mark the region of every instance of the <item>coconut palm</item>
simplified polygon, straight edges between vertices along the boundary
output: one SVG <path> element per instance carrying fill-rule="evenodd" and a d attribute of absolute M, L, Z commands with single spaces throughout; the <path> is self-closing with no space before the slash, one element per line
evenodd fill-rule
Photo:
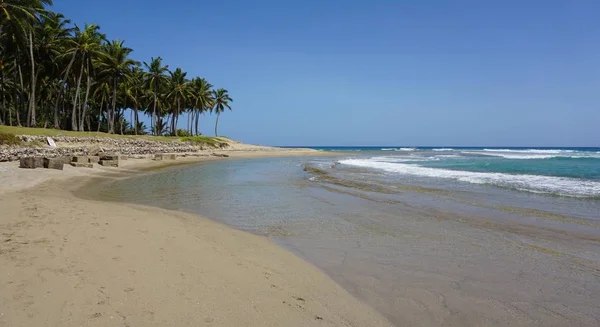
<path fill-rule="evenodd" d="M 173 105 L 172 109 L 171 130 L 172 135 L 176 135 L 177 126 L 178 118 L 181 112 L 182 106 L 192 95 L 190 86 L 190 82 L 186 79 L 187 73 L 183 72 L 181 68 L 177 68 L 175 71 L 171 72 L 171 77 L 169 81 L 168 86 L 169 91 L 167 94 L 167 98 L 171 100 Z"/>
<path fill-rule="evenodd" d="M 12 39 L 19 45 L 18 49 L 22 51 L 28 46 L 29 53 L 30 75 L 30 85 L 28 119 L 27 126 L 35 126 L 36 122 L 35 107 L 36 80 L 35 79 L 35 61 L 33 48 L 34 38 L 34 26 L 38 21 L 40 15 L 46 12 L 44 6 L 53 4 L 51 0 L 0 0 L 0 30 L 4 33 L 11 34 Z"/>
<path fill-rule="evenodd" d="M 199 115 L 209 110 L 213 105 L 213 99 L 211 89 L 213 86 L 206 79 L 202 78 L 194 78 L 191 82 L 193 98 L 192 104 L 193 104 L 192 108 L 196 110 L 195 119 L 195 134 L 198 135 L 199 134 L 198 129 L 199 119 Z M 191 127 L 190 130 L 191 133 Z"/>
<path fill-rule="evenodd" d="M 215 126 L 215 136 L 218 137 L 218 126 L 220 114 L 225 111 L 225 107 L 231 110 L 229 103 L 234 101 L 230 97 L 227 90 L 222 88 L 212 91 L 213 95 L 213 106 L 212 110 L 215 112 L 217 116 Z"/>
<path fill-rule="evenodd" d="M 152 130 L 155 135 L 160 135 L 155 131 L 154 127 L 156 123 L 157 113 L 158 97 L 161 90 L 161 86 L 167 84 L 167 72 L 169 74 L 168 65 L 163 66 L 161 56 L 156 58 L 152 58 L 149 64 L 145 62 L 143 63 L 147 71 L 144 74 L 144 81 L 146 84 L 147 88 L 151 93 L 153 97 L 153 109 L 152 113 L 151 126 Z"/>
<path fill-rule="evenodd" d="M 128 58 L 133 50 L 130 48 L 124 46 L 124 41 L 115 40 L 102 45 L 103 54 L 100 58 L 98 65 L 100 72 L 106 76 L 111 80 L 112 96 L 112 105 L 109 111 L 108 118 L 108 133 L 114 133 L 114 122 L 117 103 L 117 91 L 121 82 L 128 78 L 133 66 L 140 65 L 137 61 Z"/>

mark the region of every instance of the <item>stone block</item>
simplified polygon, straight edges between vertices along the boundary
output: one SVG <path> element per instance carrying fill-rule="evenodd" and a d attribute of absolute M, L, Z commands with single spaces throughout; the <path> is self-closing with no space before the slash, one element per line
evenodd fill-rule
<path fill-rule="evenodd" d="M 29 157 L 27 158 L 20 158 L 20 168 L 31 169 L 36 169 L 35 160 L 33 157 Z"/>
<path fill-rule="evenodd" d="M 166 159 L 171 160 L 176 160 L 177 157 L 176 154 L 169 154 L 165 156 L 168 158 Z"/>
<path fill-rule="evenodd" d="M 44 158 L 43 161 L 44 168 L 52 169 L 63 170 L 64 163 L 64 159 L 62 158 Z"/>
<path fill-rule="evenodd" d="M 153 160 L 157 161 L 161 161 L 165 158 L 163 158 L 163 154 L 155 154 L 153 158 Z"/>
<path fill-rule="evenodd" d="M 103 149 L 99 146 L 94 146 L 88 149 L 88 155 L 91 156 L 99 156 L 99 154 L 103 152 Z"/>
<path fill-rule="evenodd" d="M 99 156 L 90 156 L 89 158 L 89 162 L 93 164 L 96 163 L 96 164 L 99 163 L 100 159 Z"/>
<path fill-rule="evenodd" d="M 64 162 L 62 163 L 67 165 L 70 164 L 72 160 L 72 156 L 59 156 L 61 157 L 56 157 L 56 159 L 59 159 Z"/>
<path fill-rule="evenodd" d="M 119 165 L 119 161 L 117 160 L 101 160 L 100 159 L 99 164 L 106 167 L 118 167 Z"/>
<path fill-rule="evenodd" d="M 34 157 L 34 163 L 36 168 L 44 168 L 44 163 L 43 159 L 45 158 L 37 156 L 39 157 Z"/>
<path fill-rule="evenodd" d="M 106 154 L 104 153 L 99 155 L 100 160 L 112 161 L 117 160 L 117 162 L 120 158 L 120 156 L 115 154 Z"/>
<path fill-rule="evenodd" d="M 73 156 L 71 162 L 80 163 L 89 163 L 90 161 L 89 157 L 87 156 Z"/>
<path fill-rule="evenodd" d="M 73 162 L 72 161 L 71 166 L 79 168 L 93 168 L 93 164 L 91 163 L 77 162 Z"/>

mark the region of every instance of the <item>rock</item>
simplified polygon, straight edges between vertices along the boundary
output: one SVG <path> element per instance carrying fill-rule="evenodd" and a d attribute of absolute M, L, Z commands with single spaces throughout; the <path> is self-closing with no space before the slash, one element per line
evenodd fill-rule
<path fill-rule="evenodd" d="M 44 168 L 52 169 L 63 170 L 64 163 L 63 159 L 59 158 L 44 158 L 43 160 L 44 164 Z"/>
<path fill-rule="evenodd" d="M 20 168 L 30 169 L 34 169 L 36 168 L 35 159 L 32 157 L 28 157 L 26 158 L 21 158 L 20 161 Z"/>
<path fill-rule="evenodd" d="M 119 165 L 119 161 L 117 160 L 100 160 L 99 163 L 100 165 L 108 167 L 118 167 Z"/>
<path fill-rule="evenodd" d="M 100 146 L 96 145 L 88 149 L 88 152 L 87 152 L 89 156 L 97 156 L 100 154 L 98 153 L 104 152 L 102 148 Z"/>
<path fill-rule="evenodd" d="M 93 168 L 93 164 L 91 163 L 76 162 L 72 162 L 71 165 L 71 166 L 79 168 Z"/>
<path fill-rule="evenodd" d="M 213 153 L 212 155 L 217 157 L 221 157 L 226 158 L 230 157 L 229 155 L 225 154 L 221 154 Z"/>
<path fill-rule="evenodd" d="M 89 163 L 90 161 L 89 157 L 85 156 L 73 156 L 71 162 L 80 163 Z"/>

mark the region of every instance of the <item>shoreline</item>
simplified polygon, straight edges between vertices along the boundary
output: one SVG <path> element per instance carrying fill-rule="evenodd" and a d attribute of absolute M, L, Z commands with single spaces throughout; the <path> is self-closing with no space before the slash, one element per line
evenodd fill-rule
<path fill-rule="evenodd" d="M 72 195 L 79 187 L 97 179 L 123 178 L 145 173 L 144 169 L 162 169 L 174 165 L 226 159 L 202 157 L 165 162 L 127 160 L 122 167 L 91 169 L 65 167 L 64 171 L 18 169 L 14 163 L 0 165 L 0 203 L 5 213 L 0 221 L 0 262 L 4 270 L 0 280 L 0 325 L 23 326 L 27 325 L 102 326 L 108 324 L 174 326 L 190 325 L 319 326 L 344 326 L 348 325 L 390 326 L 389 322 L 373 309 L 355 298 L 319 269 L 264 237 L 242 231 L 194 214 L 132 204 L 83 199 Z M 270 151 L 218 151 L 232 155 L 230 159 L 285 156 L 330 155 L 315 151 L 282 149 Z"/>

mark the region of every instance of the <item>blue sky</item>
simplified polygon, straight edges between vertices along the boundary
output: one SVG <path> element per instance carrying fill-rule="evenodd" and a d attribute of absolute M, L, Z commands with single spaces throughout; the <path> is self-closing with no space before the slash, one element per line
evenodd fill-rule
<path fill-rule="evenodd" d="M 377 0 L 281 1 L 105 0 L 101 1 L 57 0 L 53 8 L 80 24 L 94 22 L 111 38 L 122 39 L 135 50 L 133 57 L 143 62 L 160 55 L 172 69 L 180 65 L 191 76 L 204 76 L 216 86 L 227 88 L 234 99 L 233 111 L 221 115 L 220 134 L 247 142 L 276 145 L 433 145 L 544 146 L 600 146 L 600 1 L 389 1 Z M 205 116 L 201 125 L 204 134 L 213 135 L 214 117 Z"/>

